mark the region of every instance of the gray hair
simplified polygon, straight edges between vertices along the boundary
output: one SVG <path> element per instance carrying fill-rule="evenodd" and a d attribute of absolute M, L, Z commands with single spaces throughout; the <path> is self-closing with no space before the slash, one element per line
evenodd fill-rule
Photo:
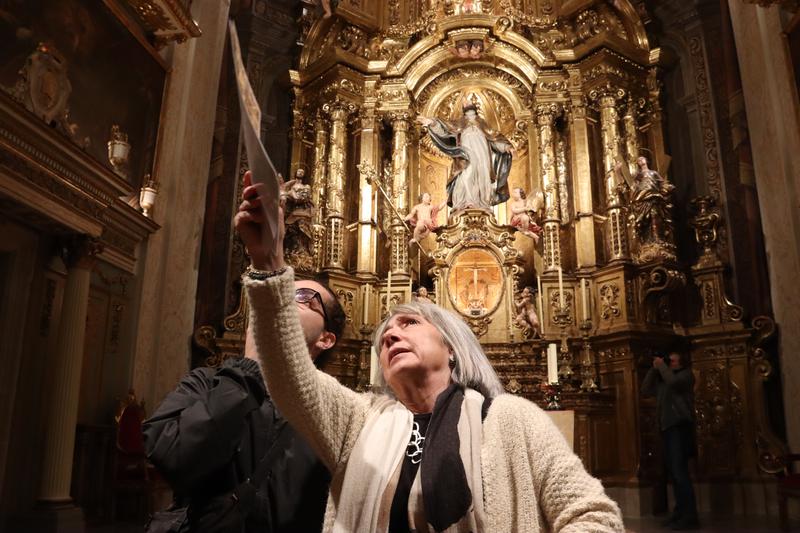
<path fill-rule="evenodd" d="M 505 392 L 502 384 L 476 337 L 465 322 L 458 315 L 435 304 L 423 301 L 414 301 L 398 305 L 391 309 L 388 316 L 376 327 L 372 344 L 378 354 L 381 349 L 381 340 L 388 322 L 393 316 L 401 314 L 413 314 L 422 316 L 432 324 L 441 334 L 446 345 L 452 350 L 456 363 L 452 373 L 453 381 L 463 386 L 475 389 L 488 398 L 493 398 Z M 376 385 L 384 388 L 387 393 L 393 393 L 384 380 L 380 372 Z"/>

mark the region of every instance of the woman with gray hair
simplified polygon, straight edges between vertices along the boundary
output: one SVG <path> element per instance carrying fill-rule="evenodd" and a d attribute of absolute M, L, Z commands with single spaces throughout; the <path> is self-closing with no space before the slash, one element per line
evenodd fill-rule
<path fill-rule="evenodd" d="M 333 474 L 323 531 L 338 532 L 530 532 L 549 531 L 571 533 L 624 531 L 618 506 L 606 496 L 601 484 L 588 473 L 544 412 L 527 400 L 506 393 L 474 335 L 459 317 L 431 303 L 418 301 L 394 307 L 373 336 L 385 385 L 382 393 L 356 393 L 314 367 L 297 317 L 292 270 L 284 265 L 281 233 L 274 241 L 262 240 L 263 214 L 259 197 L 260 186 L 251 186 L 246 175 L 243 201 L 234 221 L 253 263 L 243 279 L 250 304 L 250 329 L 271 396 L 291 425 L 307 439 Z"/>

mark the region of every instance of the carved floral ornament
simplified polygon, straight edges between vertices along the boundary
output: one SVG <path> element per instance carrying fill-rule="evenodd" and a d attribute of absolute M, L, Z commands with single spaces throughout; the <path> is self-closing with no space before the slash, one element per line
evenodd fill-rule
<path fill-rule="evenodd" d="M 191 14 L 181 1 L 177 0 L 126 0 L 144 28 L 155 37 L 156 45 L 160 47 L 171 41 L 175 41 L 179 43 L 185 42 L 188 38 L 199 37 L 202 33 L 201 29 L 192 18 Z"/>

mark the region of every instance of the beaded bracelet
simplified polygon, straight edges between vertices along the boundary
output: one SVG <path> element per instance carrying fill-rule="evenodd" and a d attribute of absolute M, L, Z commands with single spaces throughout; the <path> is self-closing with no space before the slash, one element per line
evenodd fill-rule
<path fill-rule="evenodd" d="M 254 269 L 251 264 L 245 271 L 245 275 L 251 279 L 258 281 L 262 281 L 272 277 L 278 276 L 286 272 L 288 268 L 285 266 L 276 270 L 269 271 Z"/>

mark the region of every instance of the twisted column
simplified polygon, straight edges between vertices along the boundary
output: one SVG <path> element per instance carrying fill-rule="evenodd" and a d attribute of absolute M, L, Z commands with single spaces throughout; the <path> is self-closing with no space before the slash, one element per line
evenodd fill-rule
<path fill-rule="evenodd" d="M 312 183 L 312 199 L 315 205 L 314 217 L 312 222 L 313 236 L 313 251 L 316 270 L 322 269 L 323 264 L 325 228 L 324 223 L 324 209 L 326 201 L 327 179 L 327 152 L 329 139 L 328 132 L 328 125 L 326 119 L 321 114 L 316 117 L 315 124 L 315 150 Z"/>
<path fill-rule="evenodd" d="M 618 188 L 621 185 L 616 167 L 617 161 L 621 161 L 619 150 L 620 137 L 618 123 L 619 117 L 615 102 L 626 94 L 622 89 L 610 89 L 600 94 L 598 100 L 600 110 L 601 132 L 601 139 L 603 147 L 603 169 L 605 177 L 605 188 L 607 203 L 606 207 L 608 230 L 607 254 L 610 261 L 625 260 L 629 258 L 627 235 L 627 228 L 621 194 Z"/>
<path fill-rule="evenodd" d="M 403 215 L 407 215 L 409 208 L 409 136 L 410 114 L 406 112 L 391 114 L 393 132 L 392 143 L 392 196 L 395 207 Z M 401 220 L 393 215 L 391 227 L 391 256 L 390 267 L 392 274 L 400 279 L 405 279 L 409 276 L 408 243 L 409 237 L 406 229 Z"/>
<path fill-rule="evenodd" d="M 560 198 L 555 164 L 554 131 L 554 120 L 559 108 L 554 104 L 547 105 L 540 105 L 536 107 L 539 151 L 539 170 L 543 190 L 545 206 L 545 213 L 543 231 L 543 248 L 544 272 L 557 271 L 561 263 L 560 252 Z"/>
<path fill-rule="evenodd" d="M 326 228 L 324 270 L 343 270 L 344 234 L 344 192 L 346 165 L 346 140 L 347 119 L 349 114 L 353 109 L 352 105 L 340 103 L 335 103 L 323 105 L 323 110 L 330 115 L 331 119 L 328 159 L 328 176 L 326 192 Z"/>
<path fill-rule="evenodd" d="M 79 397 L 91 272 L 97 255 L 103 249 L 98 242 L 87 237 L 79 237 L 70 245 L 67 260 L 68 272 L 64 291 L 62 309 L 57 335 L 57 347 L 50 370 L 53 377 L 52 387 L 45 396 L 48 403 L 48 430 L 45 436 L 42 476 L 38 501 L 51 504 L 67 504 L 71 502 L 70 491 Z"/>

